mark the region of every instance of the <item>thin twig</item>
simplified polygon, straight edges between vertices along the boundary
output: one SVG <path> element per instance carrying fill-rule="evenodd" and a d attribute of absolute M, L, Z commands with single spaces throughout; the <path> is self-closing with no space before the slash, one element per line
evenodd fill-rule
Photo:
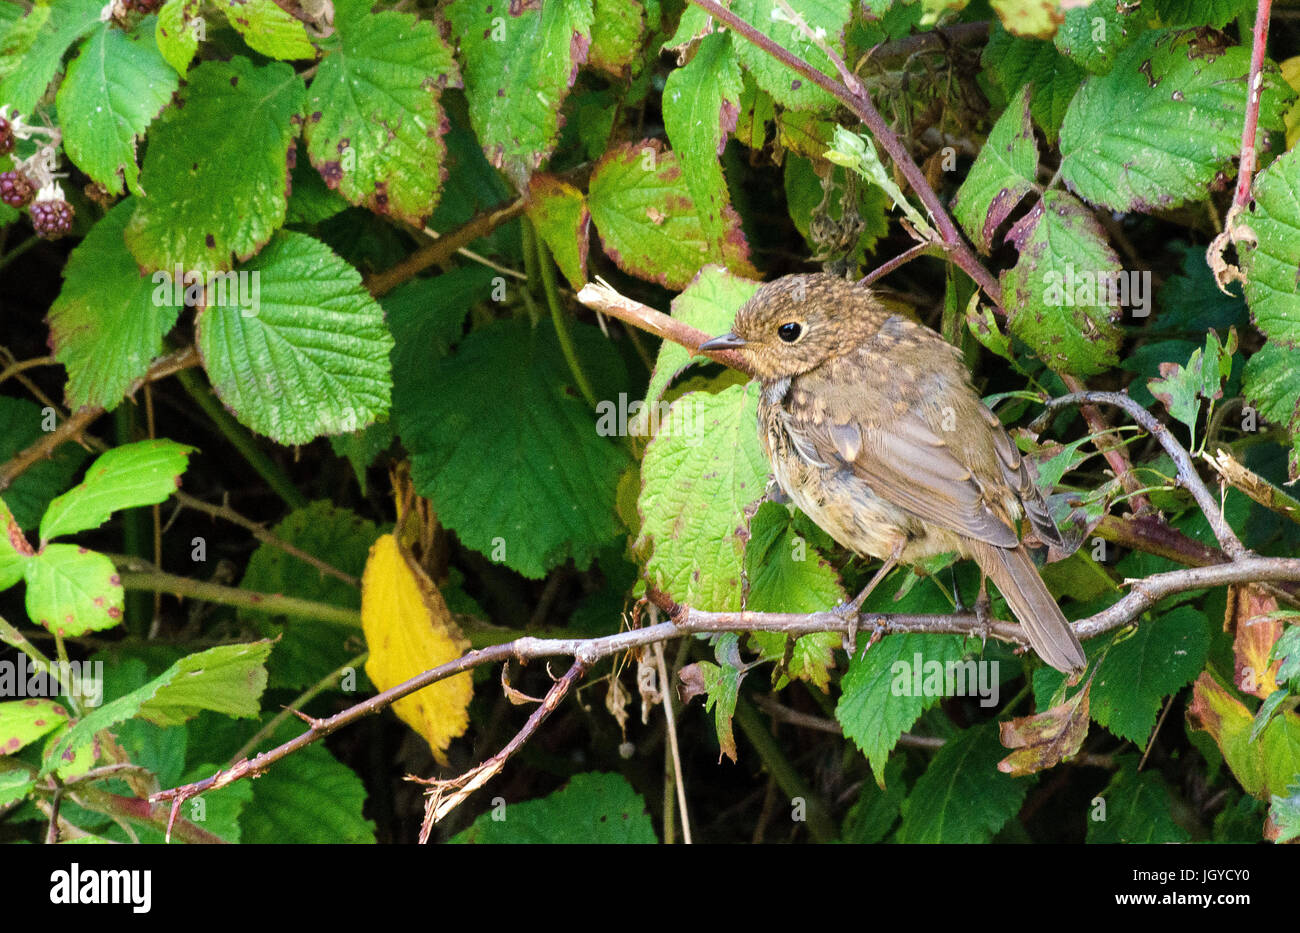
<path fill-rule="evenodd" d="M 1083 403 L 1104 404 L 1119 407 L 1157 440 L 1174 461 L 1180 484 L 1190 492 L 1205 516 L 1220 546 L 1236 562 L 1252 553 L 1243 545 L 1226 521 L 1217 502 L 1202 480 L 1191 457 L 1161 422 L 1129 396 L 1122 393 L 1094 391 L 1083 391 L 1048 400 L 1045 411 L 1031 426 L 1031 430 L 1042 430 L 1052 413 L 1064 406 Z"/>
<path fill-rule="evenodd" d="M 932 254 L 936 251 L 935 244 L 928 242 L 922 242 L 914 245 L 902 253 L 892 258 L 871 271 L 857 282 L 857 286 L 866 287 L 905 264 L 923 255 Z"/>
<path fill-rule="evenodd" d="M 692 835 L 686 798 L 675 716 L 672 699 L 673 691 L 664 656 L 662 642 L 655 642 L 654 649 L 674 771 L 674 781 L 676 789 L 678 806 L 681 816 L 683 840 L 686 845 L 692 844 Z"/>

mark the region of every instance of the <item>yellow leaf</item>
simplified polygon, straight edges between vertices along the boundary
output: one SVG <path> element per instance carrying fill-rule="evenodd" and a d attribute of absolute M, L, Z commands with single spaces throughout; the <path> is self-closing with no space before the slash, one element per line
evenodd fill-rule
<path fill-rule="evenodd" d="M 1300 103 L 1293 105 L 1285 116 L 1286 134 L 1286 142 L 1288 150 L 1292 148 L 1300 136 Z M 1300 92 L 1300 55 L 1283 61 L 1280 66 L 1284 81 L 1294 90 Z"/>
<path fill-rule="evenodd" d="M 367 674 L 380 691 L 396 686 L 427 670 L 459 657 L 470 646 L 453 621 L 444 600 L 435 586 L 390 533 L 378 539 L 371 548 L 362 582 L 362 623 L 370 655 L 365 667 Z M 437 761 L 446 764 L 445 750 L 452 739 L 464 733 L 468 724 L 468 707 L 472 693 L 471 674 L 463 673 L 439 682 L 396 701 L 392 706 L 399 717 L 427 740 Z"/>

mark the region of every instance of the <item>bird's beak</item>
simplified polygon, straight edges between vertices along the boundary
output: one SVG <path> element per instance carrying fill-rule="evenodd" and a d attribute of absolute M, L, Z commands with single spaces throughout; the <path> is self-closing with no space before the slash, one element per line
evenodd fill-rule
<path fill-rule="evenodd" d="M 701 352 L 744 348 L 747 344 L 744 339 L 732 333 L 727 333 L 707 340 L 698 347 Z"/>

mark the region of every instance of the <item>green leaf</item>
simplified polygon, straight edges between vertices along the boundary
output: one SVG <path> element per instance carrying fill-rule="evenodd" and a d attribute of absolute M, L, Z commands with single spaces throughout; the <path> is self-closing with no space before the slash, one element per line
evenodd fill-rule
<path fill-rule="evenodd" d="M 76 443 L 66 442 L 56 447 L 50 458 L 41 458 L 15 479 L 3 493 L 4 499 L 21 529 L 27 531 L 36 528 L 50 501 L 69 486 L 88 454 L 86 450 Z M 58 421 L 52 409 L 44 409 L 29 400 L 0 395 L 0 462 L 5 462 L 55 428 Z"/>
<path fill-rule="evenodd" d="M 739 113 L 734 134 L 735 138 L 742 144 L 756 150 L 762 149 L 767 140 L 767 127 L 776 120 L 775 103 L 769 94 L 758 87 L 752 76 L 746 72 L 742 77 L 742 90 L 739 102 Z"/>
<path fill-rule="evenodd" d="M 1092 73 L 1103 74 L 1109 71 L 1119 51 L 1144 28 L 1141 17 L 1136 15 L 1138 8 L 1126 7 L 1121 10 L 1119 4 L 1107 3 L 1092 3 L 1063 10 L 1065 18 L 1054 38 L 1054 43 L 1059 51 L 1076 64 Z"/>
<path fill-rule="evenodd" d="M 1001 275 L 1006 307 L 1013 309 L 1008 328 L 1054 369 L 1079 375 L 1091 375 L 1117 364 L 1122 332 L 1115 322 L 1120 310 L 1108 304 L 1107 276 L 1122 274 L 1118 258 L 1107 242 L 1101 226 L 1085 206 L 1064 192 L 1047 190 L 1034 208 L 1014 225 L 1008 236 L 1021 254 L 1016 266 Z"/>
<path fill-rule="evenodd" d="M 718 664 L 703 660 L 686 666 L 678 673 L 682 684 L 682 701 L 688 703 L 697 695 L 705 695 L 705 712 L 712 712 L 720 751 L 719 762 L 724 755 L 735 762 L 737 758 L 733 723 L 740 685 L 745 676 L 746 668 L 740 661 L 738 646 L 739 636 L 734 633 L 725 633 L 719 636 L 714 648 Z"/>
<path fill-rule="evenodd" d="M 648 444 L 641 467 L 642 489 L 637 508 L 643 520 L 636 550 L 647 554 L 646 579 L 680 603 L 708 611 L 735 611 L 741 608 L 745 510 L 763 494 L 769 467 L 759 443 L 756 429 L 758 386 L 752 382 L 746 386 L 732 386 L 715 395 L 691 391 L 674 402 L 657 435 Z"/>
<path fill-rule="evenodd" d="M 335 759 L 323 745 L 314 745 L 302 749 L 278 763 L 253 783 L 253 797 L 240 814 L 242 844 L 308 844 L 315 843 L 354 844 L 375 842 L 375 826 L 363 813 L 367 793 L 364 784 L 354 771 Z"/>
<path fill-rule="evenodd" d="M 784 107 L 797 110 L 829 109 L 837 105 L 836 99 L 811 81 L 778 61 L 754 43 L 743 40 L 736 43 L 736 54 L 740 61 L 753 75 L 759 86 Z M 732 12 L 779 45 L 825 74 L 839 80 L 838 73 L 830 59 L 804 31 L 796 26 L 772 0 L 733 0 L 730 7 Z M 845 32 L 853 7 L 849 0 L 801 0 L 791 5 L 808 27 L 843 57 Z"/>
<path fill-rule="evenodd" d="M 1153 0 L 1153 10 L 1159 17 L 1159 21 L 1165 26 L 1210 26 L 1217 29 L 1223 27 L 1247 10 L 1253 10 L 1255 6 L 1253 0 Z"/>
<path fill-rule="evenodd" d="M 30 698 L 0 704 L 0 756 L 11 754 L 68 722 L 69 714 L 61 704 L 51 699 Z M 6 691 L 6 695 L 15 695 L 10 691 Z"/>
<path fill-rule="evenodd" d="M 382 309 L 363 287 L 359 273 L 320 242 L 304 234 L 281 231 L 264 250 L 238 272 L 258 284 L 253 311 L 232 306 L 208 306 L 199 314 L 197 343 L 215 392 L 243 424 L 283 444 L 304 443 L 320 435 L 352 432 L 388 412 L 391 391 L 390 352 L 394 343 L 384 323 Z"/>
<path fill-rule="evenodd" d="M 663 90 L 663 117 L 665 129 L 682 170 L 686 185 L 700 218 L 701 227 L 712 255 L 726 255 L 728 239 L 739 232 L 738 218 L 731 206 L 725 178 L 719 161 L 729 133 L 735 128 L 741 91 L 741 72 L 733 54 L 730 35 L 714 34 L 703 39 L 689 65 L 670 72 Z"/>
<path fill-rule="evenodd" d="M 1188 427 L 1194 437 L 1200 405 L 1198 397 L 1214 400 L 1222 397 L 1222 380 L 1230 374 L 1232 366 L 1232 356 L 1236 348 L 1236 335 L 1232 332 L 1227 349 L 1222 345 L 1214 331 L 1209 331 L 1204 352 L 1198 347 L 1192 354 L 1186 367 L 1168 362 L 1159 364 L 1162 378 L 1148 380 L 1148 387 L 1154 397 L 1160 400 L 1174 417 Z"/>
<path fill-rule="evenodd" d="M 952 206 L 954 215 L 978 248 L 986 254 L 991 251 L 995 232 L 1036 184 L 1038 153 L 1030 118 L 1029 89 L 1027 84 L 1009 104 L 994 126 L 969 173 L 958 191 Z"/>
<path fill-rule="evenodd" d="M 1031 782 L 1010 777 L 996 770 L 1005 750 L 998 741 L 995 725 L 990 724 L 964 730 L 948 740 L 934 757 L 902 805 L 902 823 L 898 832 L 898 841 L 904 843 L 987 843 L 1019 810 Z"/>
<path fill-rule="evenodd" d="M 122 194 L 123 182 L 133 193 L 142 194 L 138 182 L 139 171 L 136 161 L 136 140 L 169 102 L 178 84 L 177 76 L 161 56 L 150 35 L 137 33 L 129 35 L 106 24 L 91 34 L 81 45 L 77 57 L 70 63 L 56 98 L 66 154 L 78 167 L 112 194 Z"/>
<path fill-rule="evenodd" d="M 1158 30 L 1144 33 L 1120 54 L 1108 75 L 1089 77 L 1070 105 L 1061 127 L 1061 176 L 1071 189 L 1089 202 L 1122 212 L 1162 210 L 1205 198 L 1216 173 L 1228 170 L 1239 149 L 1246 101 L 1250 51 L 1242 47 L 1223 48 L 1214 46 L 1215 38 L 1193 32 Z M 1264 73 L 1259 122 L 1260 132 L 1281 131 L 1283 107 L 1293 96 L 1272 68 Z"/>
<path fill-rule="evenodd" d="M 735 214 L 728 215 L 732 230 L 720 243 L 707 236 L 674 151 L 663 151 L 658 140 L 645 140 L 641 144 L 625 143 L 611 148 L 593 170 L 588 193 L 589 208 L 606 252 L 623 271 L 680 290 L 687 285 L 701 266 L 711 262 L 724 264 L 739 273 L 757 276 L 748 260 L 748 249 Z"/>
<path fill-rule="evenodd" d="M 768 502 L 761 504 L 750 523 L 750 537 L 745 546 L 745 564 L 748 589 L 745 607 L 749 611 L 807 613 L 829 610 L 846 600 L 836 572 L 805 539 L 794 530 L 789 511 L 782 506 Z M 829 686 L 829 669 L 833 663 L 833 653 L 842 640 L 837 632 L 807 634 L 796 640 L 788 669 L 791 678 L 809 681 L 824 691 Z M 788 636 L 779 632 L 752 632 L 750 637 L 764 660 L 778 661 L 783 658 Z"/>
<path fill-rule="evenodd" d="M 135 206 L 135 198 L 128 198 L 112 208 L 72 251 L 63 270 L 64 284 L 49 311 L 50 343 L 56 358 L 69 371 L 65 395 L 72 411 L 86 405 L 114 409 L 137 379 L 145 374 L 151 362 L 163 352 L 163 338 L 175 324 L 181 308 L 174 290 L 168 273 L 157 273 L 151 278 L 142 277 L 122 238 Z"/>
<path fill-rule="evenodd" d="M 26 583 L 26 610 L 32 622 L 62 636 L 76 636 L 113 627 L 123 620 L 123 591 L 120 579 L 111 561 L 104 555 L 73 544 L 48 544 L 27 560 L 24 567 Z"/>
<path fill-rule="evenodd" d="M 1067 109 L 1085 75 L 1083 70 L 1058 52 L 1052 42 L 1014 37 L 998 25 L 992 30 L 981 60 L 987 74 L 1009 99 L 1027 85 L 1032 85 L 1030 109 L 1034 122 L 1042 129 L 1049 144 L 1055 144 Z"/>
<path fill-rule="evenodd" d="M 1253 323 L 1274 343 L 1291 348 L 1300 347 L 1300 286 L 1296 281 L 1296 269 L 1300 256 L 1300 150 L 1290 150 L 1255 178 L 1252 188 L 1253 210 L 1239 222 L 1248 226 L 1258 240 L 1258 245 L 1241 247 L 1241 266 L 1246 277 L 1245 292 Z"/>
<path fill-rule="evenodd" d="M 1243 394 L 1252 401 L 1264 418 L 1285 426 L 1291 436 L 1293 446 L 1288 458 L 1289 478 L 1293 480 L 1300 475 L 1300 369 L 1295 364 L 1296 350 L 1270 341 L 1247 361 L 1243 375 Z"/>
<path fill-rule="evenodd" d="M 334 622 L 295 617 L 282 619 L 260 611 L 241 609 L 239 615 L 254 624 L 265 637 L 277 639 L 267 666 L 271 688 L 303 689 L 325 677 L 359 652 L 347 640 L 360 638 L 360 629 Z M 317 557 L 346 574 L 361 578 L 370 548 L 382 531 L 373 523 L 327 501 L 317 501 L 293 511 L 270 530 L 275 537 Z M 360 610 L 360 589 L 265 542 L 251 555 L 239 588 L 253 592 L 274 593 L 335 606 Z"/>
<path fill-rule="evenodd" d="M 426 223 L 436 207 L 445 166 L 444 117 L 437 91 L 460 83 L 452 53 L 432 23 L 398 12 L 370 13 L 371 0 L 338 0 L 335 5 L 335 25 L 341 45 L 322 59 L 308 95 L 305 133 L 310 159 L 328 183 L 352 203 L 421 227 Z"/>
<path fill-rule="evenodd" d="M 1189 834 L 1172 819 L 1173 802 L 1168 787 L 1157 769 L 1138 771 L 1139 757 L 1132 755 L 1121 756 L 1121 767 L 1100 796 L 1105 803 L 1104 818 L 1090 817 L 1087 828 L 1087 842 L 1092 843 L 1181 843 L 1189 841 Z"/>
<path fill-rule="evenodd" d="M 1203 612 L 1185 604 L 1142 623 L 1131 636 L 1114 645 L 1106 655 L 1091 688 L 1091 717 L 1118 736 L 1145 748 L 1164 700 L 1192 681 L 1204 667 L 1210 642 L 1210 625 Z M 1046 709 L 1062 678 L 1058 672 L 1043 668 L 1035 672 L 1034 689 L 1040 711 Z"/>
<path fill-rule="evenodd" d="M 82 483 L 52 501 L 41 523 L 40 534 L 42 543 L 57 537 L 99 527 L 114 511 L 162 502 L 172 495 L 179 485 L 179 478 L 186 468 L 188 456 L 195 448 L 165 439 L 154 439 L 127 444 L 107 451 L 90 466 Z"/>
<path fill-rule="evenodd" d="M 0 499 L 0 590 L 7 589 L 22 579 L 27 564 L 33 553 L 31 546 L 4 501 Z"/>
<path fill-rule="evenodd" d="M 535 579 L 570 557 L 582 569 L 623 530 L 613 508 L 618 478 L 629 462 L 625 450 L 599 429 L 591 411 L 572 387 L 572 377 L 549 321 L 531 329 L 526 320 L 511 319 L 478 329 L 462 342 L 456 354 L 427 367 L 429 385 L 438 388 L 417 401 L 411 384 L 412 406 L 398 411 L 403 441 L 412 456 L 412 474 L 417 491 L 430 498 L 442 524 L 455 531 L 463 543 Z M 571 329 L 578 356 L 599 397 L 616 396 L 625 378 L 620 362 L 596 328 L 578 324 Z"/>
<path fill-rule="evenodd" d="M 1282 795 L 1300 776 L 1300 716 L 1293 712 L 1284 712 L 1274 718 L 1265 729 L 1260 744 L 1261 758 L 1264 776 L 1265 790 L 1271 794 Z"/>
<path fill-rule="evenodd" d="M 81 719 L 67 734 L 61 737 L 51 757 L 56 759 L 89 743 L 95 733 L 136 717 L 161 726 L 179 726 L 206 708 L 238 719 L 258 716 L 260 698 L 266 685 L 265 662 L 273 646 L 269 640 L 249 643 L 222 645 L 180 658 L 163 673 L 141 687 L 102 706 Z"/>
<path fill-rule="evenodd" d="M 453 843 L 497 844 L 524 843 L 563 844 L 652 844 L 658 842 L 644 800 L 620 774 L 589 772 L 575 775 L 563 788 L 543 798 L 505 806 L 503 819 L 495 808 L 479 816 L 471 826 L 451 839 Z"/>
<path fill-rule="evenodd" d="M 308 37 L 305 25 L 271 0 L 218 0 L 217 4 L 223 11 L 231 26 L 240 33 L 251 48 L 271 58 L 289 60 L 314 58 L 316 51 Z M 341 0 L 335 4 L 335 28 L 340 20 L 339 8 L 344 5 Z"/>
<path fill-rule="evenodd" d="M 444 9 L 460 44 L 471 123 L 492 166 L 503 170 L 519 190 L 526 190 L 528 176 L 548 159 L 558 139 L 560 107 L 574 82 L 579 66 L 586 61 L 593 18 L 592 0 L 553 0 L 544 4 L 501 5 L 500 0 L 456 0 Z"/>
<path fill-rule="evenodd" d="M 902 734 L 915 723 L 923 711 L 935 705 L 943 696 L 943 689 L 927 690 L 924 679 L 927 664 L 936 663 L 941 669 L 960 660 L 963 654 L 963 640 L 949 636 L 920 633 L 893 634 L 853 657 L 841 684 L 841 695 L 834 713 L 845 733 L 866 755 L 878 784 L 884 780 L 888 757 Z M 916 676 L 922 677 L 918 691 Z M 994 756 L 992 768 L 1001 756 Z"/>
<path fill-rule="evenodd" d="M 1057 3 L 1048 0 L 990 0 L 990 5 L 1006 29 L 1015 35 L 1036 37 L 1044 39 L 1051 39 L 1057 31 L 1060 20 L 1060 11 Z M 939 5 L 952 6 L 950 0 L 938 0 Z"/>
<path fill-rule="evenodd" d="M 171 67 L 182 77 L 186 76 L 199 43 L 199 25 L 203 21 L 197 16 L 203 0 L 167 0 L 159 11 L 155 32 L 155 38 L 159 51 Z"/>
<path fill-rule="evenodd" d="M 704 266 L 686 288 L 672 301 L 671 312 L 673 317 L 713 337 L 729 331 L 738 310 L 757 290 L 760 283 L 734 275 L 719 265 Z M 664 339 L 661 345 L 646 393 L 646 406 L 656 405 L 668 386 L 690 365 L 711 363 L 710 357 L 692 354 L 678 343 Z"/>
<path fill-rule="evenodd" d="M 27 796 L 35 788 L 35 780 L 26 768 L 19 766 L 7 769 L 0 762 L 0 807 L 7 807 L 18 802 Z"/>
<path fill-rule="evenodd" d="M 148 270 L 225 270 L 258 251 L 285 220 L 288 176 L 287 151 L 297 130 L 305 89 L 302 81 L 286 63 L 255 66 L 247 58 L 237 57 L 228 62 L 206 61 L 190 72 L 178 106 L 168 109 L 151 130 L 140 183 L 149 196 L 140 198 L 126 233 L 127 246 L 140 265 Z"/>
<path fill-rule="evenodd" d="M 1291 842 L 1300 836 L 1300 781 L 1288 787 L 1289 796 L 1273 795 L 1271 799 L 1270 818 L 1278 828 L 1277 842 L 1282 843 Z M 0 798 L 4 793 L 0 792 Z"/>
<path fill-rule="evenodd" d="M 639 0 L 594 0 L 594 17 L 591 27 L 591 44 L 587 64 L 615 78 L 625 79 L 630 75 L 640 53 L 645 26 L 645 11 Z"/>
<path fill-rule="evenodd" d="M 0 100 L 24 115 L 30 113 L 46 92 L 48 86 L 59 70 L 64 53 L 71 45 L 101 24 L 100 15 L 103 4 L 98 0 L 52 0 L 47 4 L 33 4 L 26 17 L 13 25 L 5 38 L 6 47 L 17 40 L 20 46 L 28 46 L 19 63 L 15 64 L 0 84 Z"/>
<path fill-rule="evenodd" d="M 554 176 L 536 172 L 530 181 L 527 215 L 554 258 L 558 267 L 575 290 L 587 283 L 587 264 L 591 215 L 584 196 L 578 188 Z"/>

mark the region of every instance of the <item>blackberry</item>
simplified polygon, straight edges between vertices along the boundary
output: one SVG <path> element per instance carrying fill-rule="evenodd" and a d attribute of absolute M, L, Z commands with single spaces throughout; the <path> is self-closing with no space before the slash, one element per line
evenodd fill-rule
<path fill-rule="evenodd" d="M 37 235 L 42 238 L 51 240 L 60 238 L 71 231 L 74 213 L 72 207 L 65 199 L 47 199 L 34 201 L 29 209 L 32 224 Z"/>
<path fill-rule="evenodd" d="M 0 116 L 0 155 L 8 154 L 13 151 L 15 139 L 12 124 L 4 116 Z"/>
<path fill-rule="evenodd" d="M 24 173 L 18 170 L 11 170 L 0 173 L 0 200 L 11 207 L 16 208 L 21 208 L 30 203 L 36 189 Z"/>

